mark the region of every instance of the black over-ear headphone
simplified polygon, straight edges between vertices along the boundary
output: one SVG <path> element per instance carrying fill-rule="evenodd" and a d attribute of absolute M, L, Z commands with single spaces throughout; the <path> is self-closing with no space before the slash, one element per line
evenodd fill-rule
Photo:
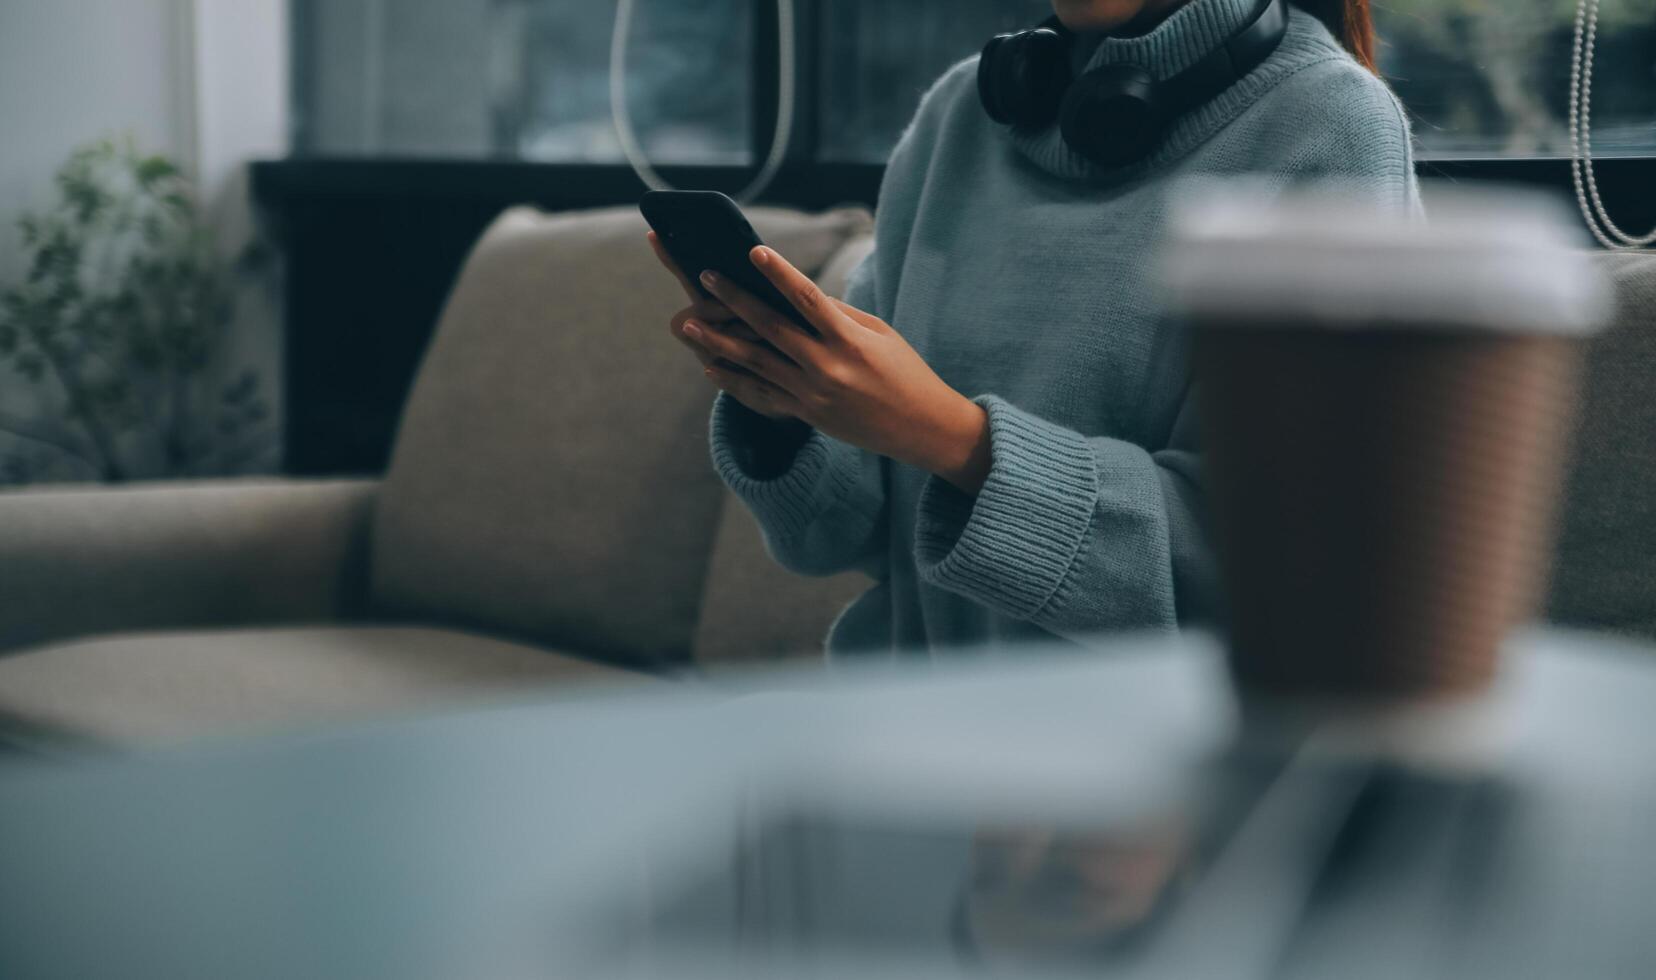
<path fill-rule="evenodd" d="M 1212 100 L 1263 63 L 1277 49 L 1289 26 L 1286 0 L 1263 0 L 1260 9 L 1238 33 L 1191 67 L 1167 80 L 1158 80 L 1144 68 L 1129 64 L 1106 65 L 1074 78 L 1069 56 L 1074 35 L 1053 16 L 1033 30 L 996 36 L 984 48 L 978 68 L 979 95 L 987 114 L 997 122 L 1025 129 L 1042 129 L 1057 120 L 1064 143 L 1092 162 L 1105 167 L 1121 166 L 1150 154 L 1176 119 Z"/>

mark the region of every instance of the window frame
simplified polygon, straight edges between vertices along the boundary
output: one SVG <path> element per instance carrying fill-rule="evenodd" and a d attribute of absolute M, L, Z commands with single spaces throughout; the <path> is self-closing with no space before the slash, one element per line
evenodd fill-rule
<path fill-rule="evenodd" d="M 394 173 L 439 182 L 466 197 L 473 168 L 482 168 L 512 186 L 521 184 L 523 199 L 552 207 L 590 207 L 632 202 L 645 189 L 624 163 L 604 164 L 525 161 L 506 157 L 497 135 L 491 156 L 474 160 L 404 159 L 393 156 L 343 158 L 309 151 L 304 113 L 295 112 L 292 162 L 300 166 L 267 172 L 265 177 L 290 188 L 297 179 L 353 184 L 369 172 L 384 180 Z M 831 161 L 820 158 L 820 62 L 826 0 L 795 0 L 796 117 L 783 168 L 763 199 L 770 203 L 820 208 L 840 203 L 874 204 L 884 161 Z M 779 22 L 775 0 L 749 0 L 755 4 L 752 20 L 754 58 L 749 73 L 752 90 L 749 144 L 750 162 L 745 166 L 659 166 L 664 175 L 676 175 L 687 185 L 734 191 L 744 185 L 769 152 L 775 127 L 779 73 Z M 1460 181 L 1491 181 L 1544 187 L 1568 193 L 1573 191 L 1569 159 L 1555 156 L 1524 157 L 1418 153 L 1420 175 Z M 1618 222 L 1643 228 L 1656 222 L 1656 153 L 1607 156 L 1594 162 L 1600 188 Z M 293 59 L 292 96 L 297 107 L 307 105 L 312 72 L 306 63 L 313 5 L 327 0 L 292 0 Z M 392 177 L 386 185 L 416 193 L 433 190 L 432 185 Z M 322 168 L 308 166 L 333 160 L 343 166 Z"/>

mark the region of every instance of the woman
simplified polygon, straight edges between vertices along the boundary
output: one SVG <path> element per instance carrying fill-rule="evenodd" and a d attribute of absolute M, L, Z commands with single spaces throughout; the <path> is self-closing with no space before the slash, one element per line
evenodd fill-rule
<path fill-rule="evenodd" d="M 693 303 L 672 320 L 672 333 L 698 356 L 720 394 L 712 418 L 712 453 L 719 472 L 755 513 L 778 562 L 806 575 L 862 568 L 878 581 L 835 623 L 831 652 L 919 650 L 1125 629 L 1167 629 L 1211 611 L 1216 583 L 1200 522 L 1200 476 L 1190 388 L 1178 334 L 1158 315 L 1152 264 L 1176 177 L 1256 174 L 1279 186 L 1336 176 L 1397 207 L 1416 207 L 1409 134 L 1400 105 L 1372 71 L 1373 31 L 1366 0 L 1298 0 L 1257 66 L 1185 112 L 1143 156 L 1116 163 L 1076 150 L 1077 125 L 999 125 L 978 92 L 977 58 L 953 68 L 928 92 L 884 176 L 874 252 L 853 274 L 844 303 L 828 299 L 776 253 L 758 248 L 752 260 L 815 323 L 820 336 L 808 336 L 719 276 L 702 277 L 716 301 L 701 299 L 680 271 Z M 1184 73 L 1261 18 L 1262 0 L 1053 0 L 1057 18 L 1073 35 L 1061 53 L 1077 74 L 1111 65 L 1134 65 L 1160 80 Z"/>

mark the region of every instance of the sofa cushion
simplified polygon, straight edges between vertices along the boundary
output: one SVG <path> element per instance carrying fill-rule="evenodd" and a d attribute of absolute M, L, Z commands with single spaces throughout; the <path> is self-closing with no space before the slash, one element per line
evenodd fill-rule
<path fill-rule="evenodd" d="M 437 629 L 374 627 L 322 627 L 232 631 L 126 634 L 42 647 L 0 658 L 0 728 L 16 740 L 65 739 L 119 747 L 141 747 L 415 709 L 507 693 L 519 697 L 541 685 L 567 685 L 574 681 L 651 683 L 646 676 L 477 635 Z"/>
<path fill-rule="evenodd" d="M 329 621 L 360 613 L 366 576 L 369 529 L 377 482 L 338 480 L 217 479 L 200 481 L 100 486 L 32 488 L 0 492 L 0 652 L 97 633 Z"/>
<path fill-rule="evenodd" d="M 633 665 L 687 661 L 723 493 L 706 455 L 706 428 L 712 393 L 698 365 L 666 332 L 667 321 L 685 298 L 649 252 L 636 208 L 548 216 L 528 209 L 510 210 L 486 233 L 467 262 L 411 395 L 376 515 L 371 591 L 380 611 L 478 626 Z M 869 225 L 867 213 L 845 209 L 816 216 L 757 207 L 749 214 L 761 235 L 811 275 L 852 235 Z"/>
<path fill-rule="evenodd" d="M 699 667 L 714 669 L 762 663 L 788 658 L 822 657 L 830 626 L 844 608 L 872 583 L 864 574 L 848 573 L 825 579 L 799 577 L 779 567 L 768 555 L 760 527 L 740 499 L 727 492 L 709 571 L 701 618 L 696 635 L 695 657 Z"/>
<path fill-rule="evenodd" d="M 1603 261 L 1618 287 L 1618 312 L 1614 326 L 1591 346 L 1584 381 L 1584 396 L 1573 467 L 1564 500 L 1562 526 L 1550 611 L 1552 620 L 1656 638 L 1656 396 L 1656 254 L 1605 254 Z"/>

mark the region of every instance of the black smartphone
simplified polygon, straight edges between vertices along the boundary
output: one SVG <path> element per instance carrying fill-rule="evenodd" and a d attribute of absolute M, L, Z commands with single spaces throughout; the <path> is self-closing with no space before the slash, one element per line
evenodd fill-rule
<path fill-rule="evenodd" d="M 698 280 L 703 271 L 711 269 L 734 282 L 814 336 L 818 332 L 751 262 L 750 251 L 763 243 L 732 198 L 715 191 L 650 191 L 640 201 L 640 211 L 669 254 L 702 294 L 711 297 Z"/>

